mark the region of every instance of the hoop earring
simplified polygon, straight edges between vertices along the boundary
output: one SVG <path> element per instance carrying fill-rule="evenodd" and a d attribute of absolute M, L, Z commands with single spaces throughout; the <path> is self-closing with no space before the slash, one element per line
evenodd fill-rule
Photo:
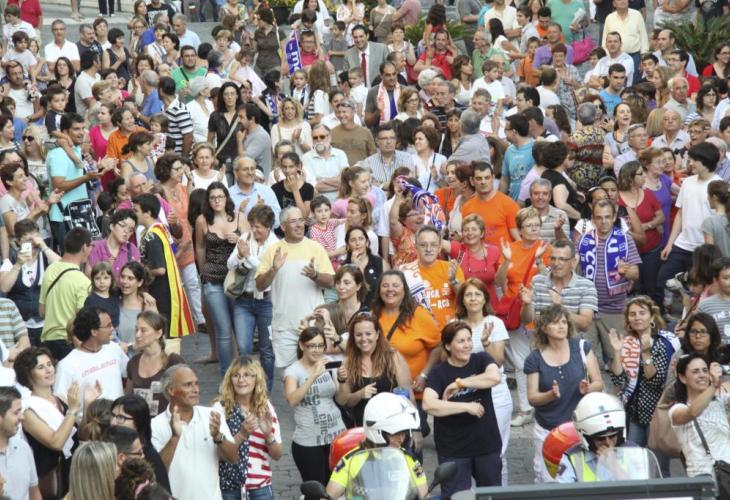
<path fill-rule="evenodd" d="M 656 329 L 656 325 L 653 319 L 650 323 L 650 326 L 652 330 Z"/>

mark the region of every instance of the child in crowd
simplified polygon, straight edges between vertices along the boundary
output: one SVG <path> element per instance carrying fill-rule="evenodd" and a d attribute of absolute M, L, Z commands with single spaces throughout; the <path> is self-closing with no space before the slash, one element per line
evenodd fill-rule
<path fill-rule="evenodd" d="M 2 58 L 2 66 L 4 71 L 10 61 L 16 61 L 21 64 L 25 77 L 28 78 L 35 73 L 35 67 L 38 62 L 36 58 L 28 48 L 30 39 L 24 31 L 16 31 L 11 37 L 13 47 L 8 47 Z"/>
<path fill-rule="evenodd" d="M 327 52 L 330 62 L 339 73 L 344 67 L 344 54 L 348 47 L 347 41 L 345 37 L 345 33 L 346 25 L 344 21 L 336 21 L 333 25 L 331 31 L 331 36 L 327 44 Z"/>
<path fill-rule="evenodd" d="M 12 39 L 13 35 L 18 32 L 22 32 L 26 34 L 29 40 L 36 37 L 36 33 L 35 30 L 31 24 L 20 19 L 20 9 L 18 5 L 7 5 L 4 11 L 4 18 L 2 47 L 4 51 L 6 51 L 10 43 L 15 43 Z"/>
<path fill-rule="evenodd" d="M 603 80 L 598 73 L 598 67 L 597 67 L 599 60 L 606 56 L 606 51 L 601 47 L 596 47 L 589 54 L 590 69 L 586 71 L 583 82 L 590 87 L 599 90 L 603 90 Z"/>
<path fill-rule="evenodd" d="M 331 261 L 333 266 L 337 266 L 339 262 L 335 255 L 336 247 L 336 239 L 335 232 L 337 226 L 344 222 L 344 219 L 336 219 L 332 217 L 331 203 L 328 198 L 323 195 L 318 195 L 312 201 L 310 205 L 314 218 L 314 223 L 310 228 L 310 239 L 319 243 L 325 248 Z"/>
<path fill-rule="evenodd" d="M 365 107 L 365 103 L 367 98 L 368 90 L 363 81 L 362 68 L 351 68 L 348 72 L 348 78 L 350 89 L 350 97 L 355 103 L 357 107 L 356 111 L 358 116 L 363 117 L 363 112 Z"/>
<path fill-rule="evenodd" d="M 151 154 L 154 162 L 160 157 L 165 154 L 166 146 L 166 134 L 168 126 L 168 121 L 167 116 L 163 113 L 157 113 L 151 117 L 149 123 L 150 131 L 154 137 L 153 146 Z"/>
<path fill-rule="evenodd" d="M 534 59 L 536 51 L 540 44 L 540 40 L 536 37 L 530 37 L 527 41 L 526 52 L 525 56 L 517 62 L 517 75 L 521 81 L 526 83 L 527 85 L 535 87 L 539 84 L 539 72 L 533 66 Z"/>
<path fill-rule="evenodd" d="M 91 292 L 85 301 L 84 306 L 93 306 L 101 308 L 110 315 L 115 330 L 119 324 L 120 310 L 120 297 L 115 291 L 115 284 L 111 265 L 108 261 L 103 261 L 98 263 L 92 268 L 90 277 L 92 284 Z M 122 348 L 126 351 L 126 345 Z"/>
<path fill-rule="evenodd" d="M 300 102 L 300 103 L 305 110 L 309 100 L 309 89 L 307 81 L 307 73 L 303 70 L 297 70 L 292 74 L 291 83 L 293 87 L 291 90 L 292 98 Z"/>
<path fill-rule="evenodd" d="M 59 85 L 51 85 L 46 92 L 47 110 L 44 122 L 49 138 L 46 144 L 47 149 L 53 149 L 56 147 L 62 147 L 66 153 L 73 162 L 78 166 L 82 166 L 82 160 L 75 152 L 72 147 L 72 142 L 70 137 L 61 131 L 61 121 L 64 114 L 67 101 L 67 91 Z"/>

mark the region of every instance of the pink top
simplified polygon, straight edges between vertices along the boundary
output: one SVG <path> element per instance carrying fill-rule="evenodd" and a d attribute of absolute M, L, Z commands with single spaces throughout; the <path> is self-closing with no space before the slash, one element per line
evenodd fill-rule
<path fill-rule="evenodd" d="M 107 151 L 108 139 L 104 137 L 99 125 L 96 125 L 89 130 L 89 137 L 91 145 L 93 157 L 97 161 L 105 157 Z"/>
<path fill-rule="evenodd" d="M 336 233 L 336 229 L 343 221 L 340 219 L 329 219 L 326 224 L 326 228 L 320 228 L 317 224 L 313 224 L 310 228 L 310 239 L 319 243 L 323 246 L 328 253 L 335 251 L 337 247 L 336 244 L 337 240 Z M 337 266 L 337 258 L 331 258 L 333 265 Z"/>
<path fill-rule="evenodd" d="M 112 271 L 115 281 L 118 283 L 121 270 L 126 263 L 133 260 L 140 261 L 140 253 L 137 247 L 130 242 L 122 244 L 112 265 Z M 92 242 L 92 249 L 87 260 L 87 265 L 91 268 L 98 263 L 103 261 L 107 261 L 111 258 L 111 253 L 106 239 L 98 240 Z"/>
<path fill-rule="evenodd" d="M 332 206 L 332 213 L 333 217 L 338 218 L 345 218 L 348 204 L 350 198 L 340 198 L 335 201 Z M 367 193 L 365 197 L 370 203 L 371 207 L 371 211 L 374 212 L 376 200 L 375 194 L 371 191 L 372 192 Z"/>

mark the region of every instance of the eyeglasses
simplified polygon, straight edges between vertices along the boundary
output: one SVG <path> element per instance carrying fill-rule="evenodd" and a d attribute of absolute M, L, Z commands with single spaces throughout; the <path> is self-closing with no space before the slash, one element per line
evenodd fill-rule
<path fill-rule="evenodd" d="M 209 201 L 217 202 L 218 201 L 223 201 L 227 199 L 226 195 L 215 195 L 209 197 Z"/>
<path fill-rule="evenodd" d="M 327 347 L 326 346 L 324 343 L 321 343 L 317 344 L 305 344 L 305 347 L 310 350 L 323 350 Z"/>
<path fill-rule="evenodd" d="M 690 336 L 699 337 L 709 336 L 710 334 L 707 330 L 701 329 L 703 330 L 696 329 L 692 329 L 688 332 Z"/>
<path fill-rule="evenodd" d="M 102 326 L 99 326 L 98 329 L 111 329 L 113 328 L 113 324 L 111 322 L 110 324 Z"/>
<path fill-rule="evenodd" d="M 325 140 L 330 136 L 326 135 L 320 135 L 316 136 L 312 136 L 313 140 Z"/>
<path fill-rule="evenodd" d="M 137 457 L 141 457 L 145 455 L 144 454 L 142 450 L 138 450 L 140 451 L 132 451 L 124 453 L 124 455 L 129 456 Z"/>
<path fill-rule="evenodd" d="M 127 421 L 132 421 L 134 417 L 129 417 L 125 415 L 117 413 L 112 413 L 112 419 L 118 422 L 123 423 Z"/>
<path fill-rule="evenodd" d="M 306 222 L 304 218 L 298 218 L 296 219 L 290 219 L 286 221 L 286 223 L 294 225 L 294 224 L 298 224 Z"/>
<path fill-rule="evenodd" d="M 36 139 L 32 136 L 23 136 L 22 139 L 23 141 L 32 142 Z"/>
<path fill-rule="evenodd" d="M 610 440 L 616 438 L 618 435 L 618 433 L 610 433 L 612 434 L 607 434 L 593 437 L 594 440 Z"/>
<path fill-rule="evenodd" d="M 254 373 L 234 373 L 231 378 L 234 380 L 251 379 L 256 379 L 257 375 Z"/>

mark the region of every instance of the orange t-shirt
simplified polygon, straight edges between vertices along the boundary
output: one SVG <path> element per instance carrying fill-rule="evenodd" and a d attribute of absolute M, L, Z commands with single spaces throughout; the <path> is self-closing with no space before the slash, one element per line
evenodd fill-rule
<path fill-rule="evenodd" d="M 175 189 L 178 191 L 176 201 L 174 196 L 170 196 L 167 200 L 168 204 L 174 209 L 182 229 L 182 237 L 178 243 L 178 251 L 176 258 L 180 269 L 194 262 L 194 256 L 192 236 L 192 229 L 188 220 L 188 207 L 189 201 L 187 191 L 183 184 L 178 184 Z"/>
<path fill-rule="evenodd" d="M 448 187 L 444 187 L 436 190 L 435 195 L 437 197 L 439 204 L 444 212 L 446 219 L 448 220 L 450 212 L 453 210 L 456 199 L 456 195 L 454 193 L 452 188 Z"/>
<path fill-rule="evenodd" d="M 521 241 L 517 241 L 510 244 L 512 255 L 512 261 L 507 272 L 507 289 L 504 296 L 511 298 L 518 296 L 520 287 L 523 283 L 529 262 L 535 254 L 540 243 L 539 241 L 534 243 L 531 247 L 525 248 Z M 548 246 L 542 257 L 543 262 L 547 267 L 552 250 L 552 246 Z M 533 277 L 539 272 L 536 263 L 534 263 L 527 279 L 528 287 L 531 282 Z M 500 266 L 504 259 L 500 255 Z"/>
<path fill-rule="evenodd" d="M 122 160 L 127 159 L 131 154 L 122 154 L 122 148 L 129 142 L 129 136 L 124 135 L 120 130 L 116 130 L 109 136 L 107 148 L 106 156 Z M 145 131 L 147 130 L 141 127 L 137 127 L 134 132 Z"/>
<path fill-rule="evenodd" d="M 412 379 L 415 380 L 422 371 L 427 363 L 430 351 L 440 344 L 441 337 L 437 324 L 427 310 L 419 306 L 411 319 L 398 327 L 394 332 L 390 340 L 390 345 L 402 355 L 409 367 Z M 398 317 L 398 313 L 391 315 L 383 312 L 379 318 L 379 322 L 386 336 Z M 420 393 L 417 398 L 420 399 Z"/>
<path fill-rule="evenodd" d="M 491 199 L 485 201 L 480 199 L 478 196 L 474 196 L 462 205 L 461 213 L 463 218 L 473 213 L 479 215 L 483 220 L 485 224 L 485 241 L 498 247 L 500 246 L 500 238 L 504 238 L 505 242 L 513 242 L 509 229 L 516 229 L 516 217 L 519 207 L 510 197 L 501 192 L 497 191 Z"/>
<path fill-rule="evenodd" d="M 448 275 L 449 263 L 442 260 L 438 260 L 428 267 L 421 265 L 419 267 L 421 277 L 427 290 L 429 303 L 439 329 L 442 329 L 447 323 L 455 318 L 456 291 L 449 281 Z M 456 277 L 459 282 L 463 282 L 464 278 L 463 271 L 458 267 Z"/>

